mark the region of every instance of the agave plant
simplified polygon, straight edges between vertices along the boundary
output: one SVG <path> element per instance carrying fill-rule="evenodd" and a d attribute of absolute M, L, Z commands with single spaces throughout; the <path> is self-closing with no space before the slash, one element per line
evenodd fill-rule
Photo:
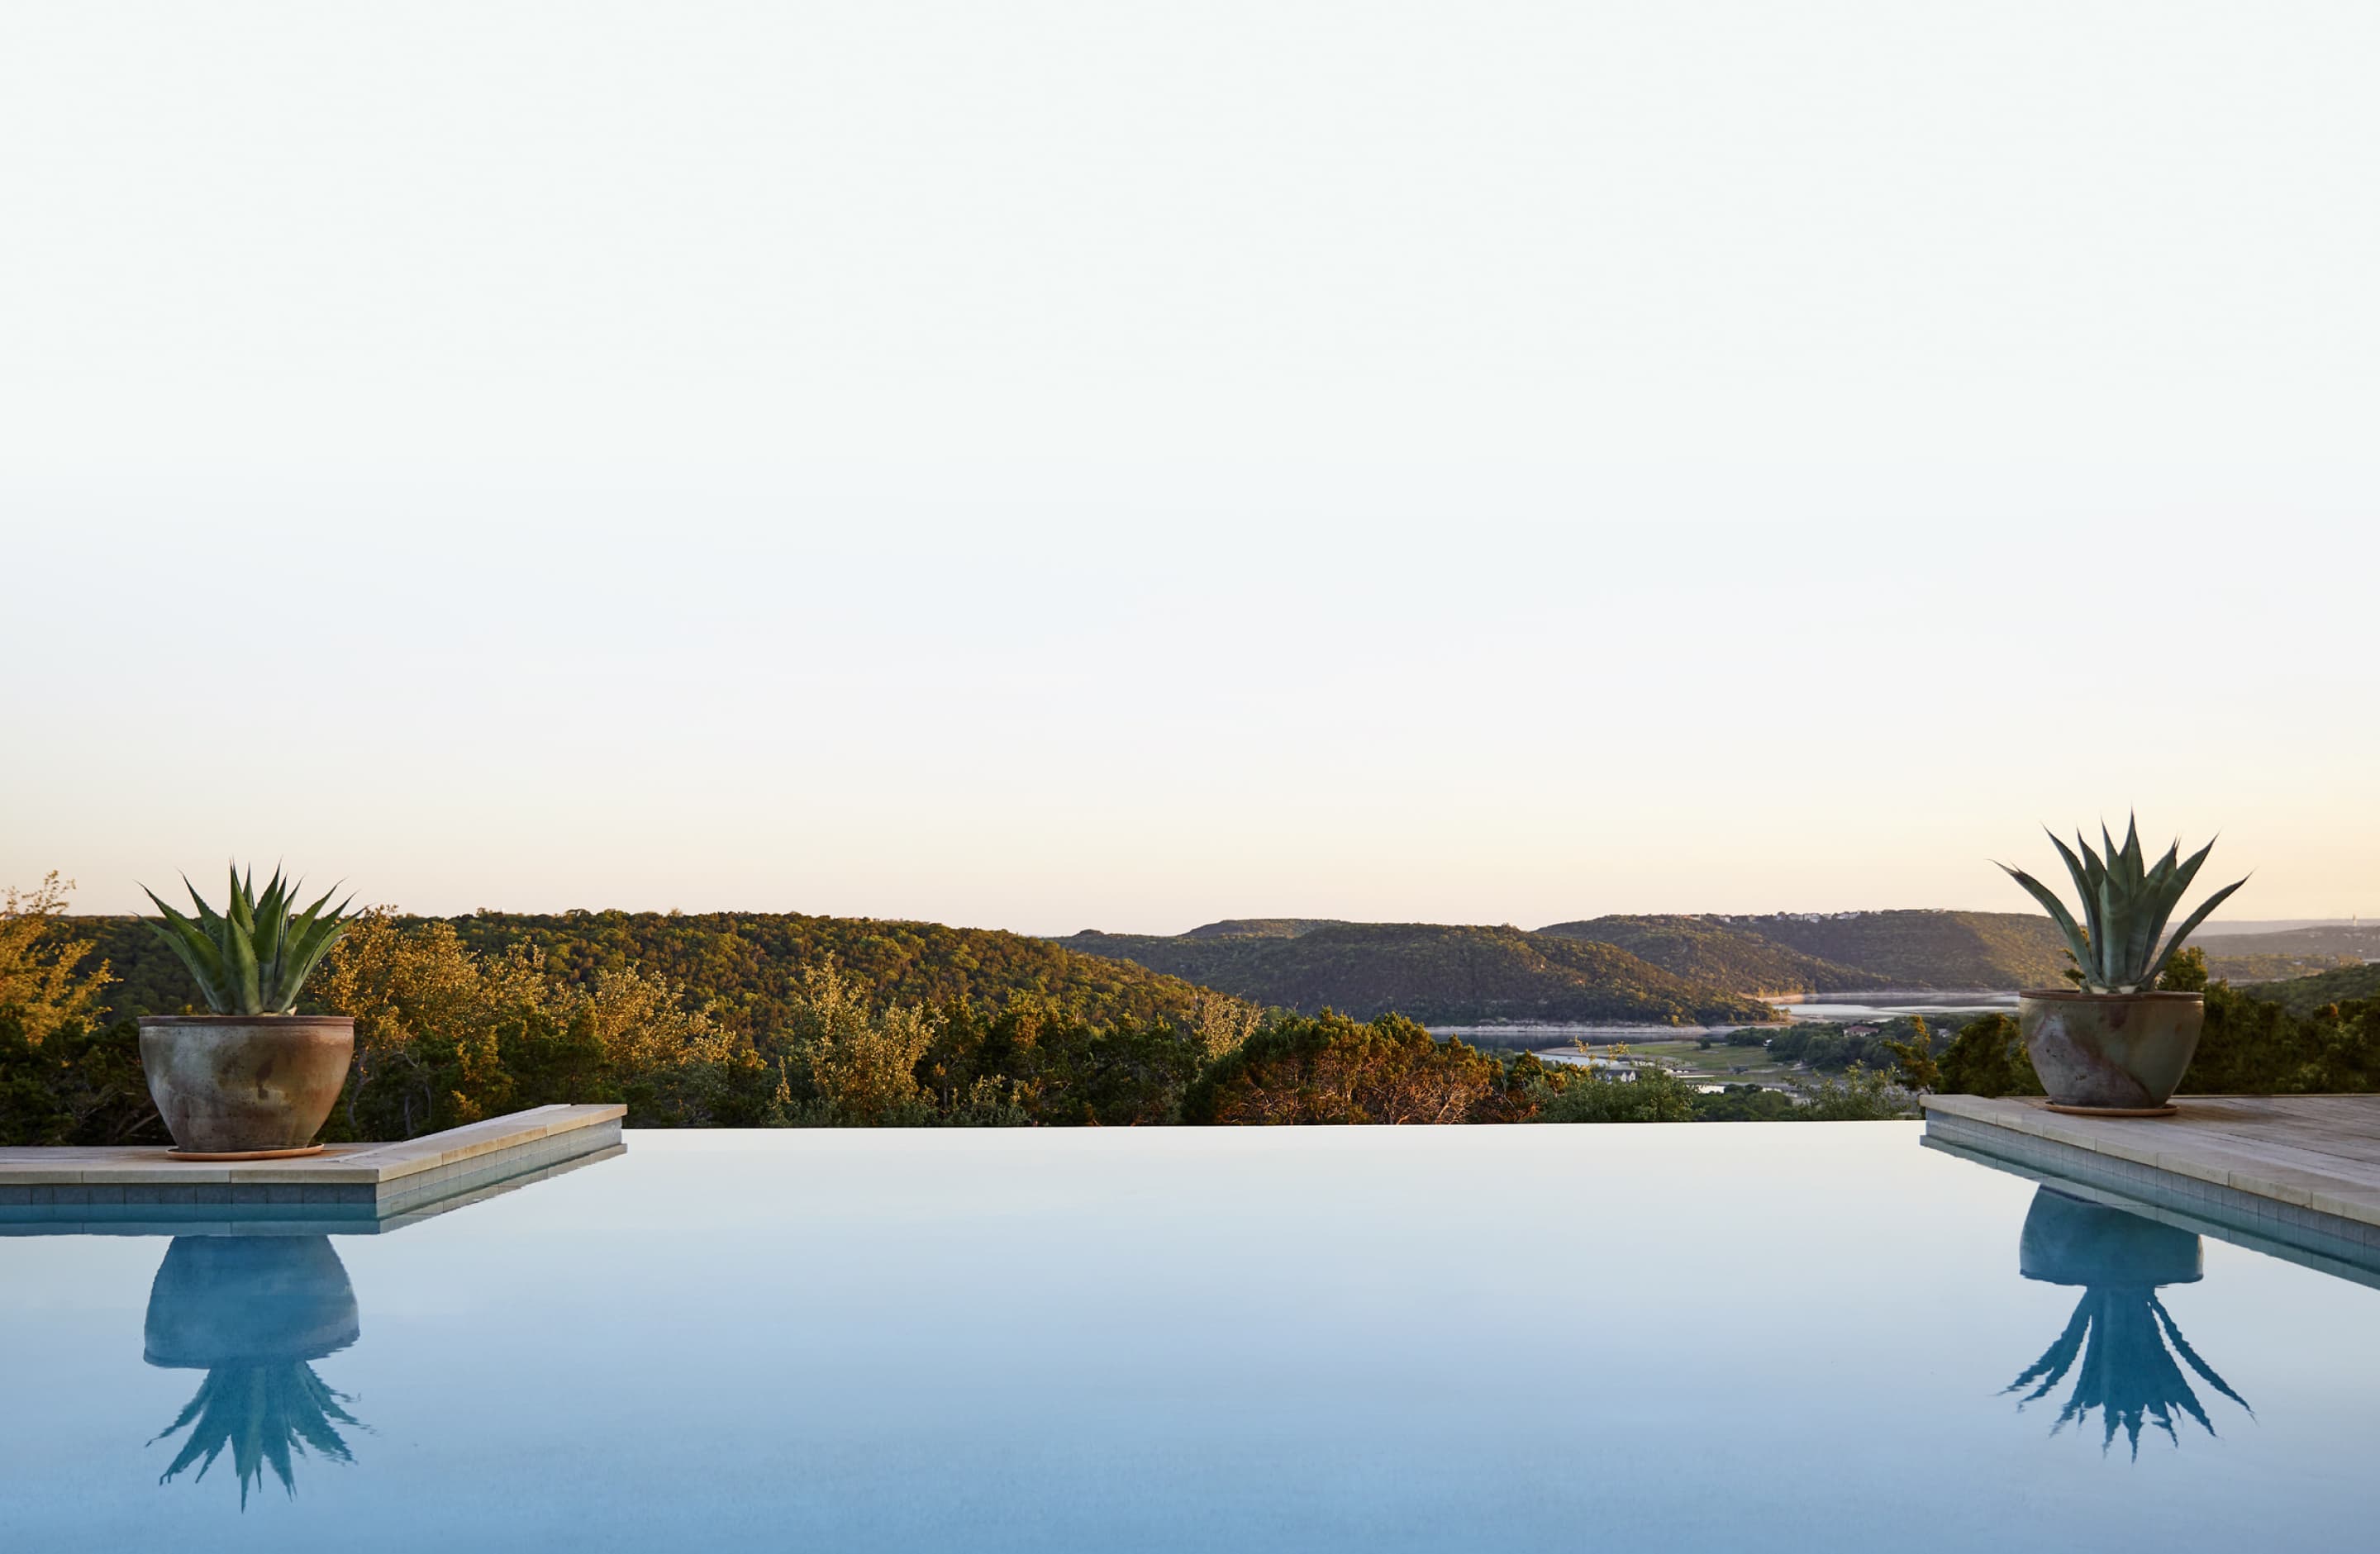
<path fill-rule="evenodd" d="M 350 900 L 325 913 L 331 892 L 300 913 L 293 910 L 298 880 L 285 881 L 277 868 L 261 896 L 253 889 L 252 869 L 245 878 L 236 865 L 231 868 L 227 907 L 220 915 L 184 880 L 199 916 L 194 921 L 149 891 L 164 921 L 150 920 L 150 928 L 172 948 L 197 981 L 210 1011 L 218 1014 L 256 1015 L 291 1013 L 305 979 L 342 934 Z"/>
<path fill-rule="evenodd" d="M 2083 988 L 2095 993 L 2132 993 L 2153 986 L 2174 953 L 2212 912 L 2247 881 L 2243 879 L 2213 893 L 2168 937 L 2165 931 L 2169 918 L 2212 849 L 2212 842 L 2184 862 L 2176 843 L 2155 867 L 2147 867 L 2133 819 L 2119 849 L 2103 824 L 2104 858 L 2077 832 L 2077 850 L 2069 848 L 2052 832 L 2050 837 L 2069 868 L 2082 903 L 2083 917 L 2080 923 L 2055 893 L 2027 873 L 2003 864 L 1999 866 L 2043 905 L 2058 924 L 2082 973 Z"/>

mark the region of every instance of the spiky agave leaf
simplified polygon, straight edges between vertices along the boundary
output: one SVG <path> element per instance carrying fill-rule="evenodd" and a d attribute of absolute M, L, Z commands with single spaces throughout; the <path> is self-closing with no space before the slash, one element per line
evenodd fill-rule
<path fill-rule="evenodd" d="M 2249 881 L 2246 877 L 2211 894 L 2190 917 L 2171 937 L 2148 971 L 2147 979 L 2152 981 L 2163 972 L 2174 954 L 2199 926 L 2235 892 Z"/>
<path fill-rule="evenodd" d="M 151 930 L 171 948 L 200 985 L 201 995 L 210 1009 L 219 1013 L 225 1012 L 230 998 L 219 947 L 200 927 L 151 892 L 146 892 L 163 915 L 163 921 L 146 920 Z"/>
<path fill-rule="evenodd" d="M 2177 842 L 2155 868 L 2148 871 L 2141 880 L 2140 893 L 2149 908 L 2135 915 L 2123 944 L 2124 965 L 2134 966 L 2153 960 L 2158 938 L 2181 892 L 2173 886 L 2173 877 L 2178 868 L 2179 846 Z"/>
<path fill-rule="evenodd" d="M 257 899 L 253 913 L 253 949 L 259 966 L 259 981 L 269 1008 L 288 927 L 287 892 L 278 865 L 262 895 Z"/>
<path fill-rule="evenodd" d="M 354 898 L 348 897 L 326 917 L 320 916 L 332 892 L 327 892 L 288 928 L 286 943 L 271 991 L 277 1010 L 285 1012 L 293 1007 L 302 985 L 329 950 L 343 937 L 346 930 L 346 915 Z"/>
<path fill-rule="evenodd" d="M 2045 907 L 2057 924 L 2066 940 L 2069 951 L 2087 971 L 2090 965 L 2091 948 L 2087 932 L 2053 892 L 2024 871 L 2004 864 L 1998 865 Z"/>
<path fill-rule="evenodd" d="M 2077 845 L 2090 860 L 2088 867 L 2052 832 L 2048 835 L 2069 869 L 2083 908 L 2082 927 L 2086 937 L 2083 947 L 2076 952 L 2076 958 L 2087 978 L 2094 969 L 2091 946 L 2104 943 L 2106 936 L 2102 916 L 2102 902 L 2096 883 L 2102 872 L 2098 860 L 2077 832 Z"/>

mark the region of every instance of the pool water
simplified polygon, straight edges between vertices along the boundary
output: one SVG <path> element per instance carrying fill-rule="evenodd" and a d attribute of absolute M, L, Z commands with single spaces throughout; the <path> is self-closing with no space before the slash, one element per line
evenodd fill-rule
<path fill-rule="evenodd" d="M 1921 1146 L 1915 1123 L 629 1135 L 626 1154 L 384 1234 L 322 1237 L 11 1236 L 0 1239 L 0 1549 L 898 1548 L 917 1549 L 1888 1548 L 2358 1547 L 2370 1537 L 2380 1429 L 2380 1291 L 2056 1193 Z"/>

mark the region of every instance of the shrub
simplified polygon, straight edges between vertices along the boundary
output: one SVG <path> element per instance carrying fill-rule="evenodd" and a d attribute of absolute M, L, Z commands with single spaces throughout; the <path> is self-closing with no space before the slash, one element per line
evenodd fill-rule
<path fill-rule="evenodd" d="M 1439 1042 L 1418 1025 L 1392 1014 L 1363 1025 L 1329 1011 L 1318 1016 L 1291 1016 L 1259 1030 L 1206 1069 L 1189 1087 L 1183 1104 L 1184 1121 L 1195 1123 L 1438 1123 L 1510 1120 L 1525 1109 L 1525 1103 L 1509 1095 L 1504 1067 L 1498 1060 L 1458 1040 Z"/>
<path fill-rule="evenodd" d="M 1806 1104 L 1798 1109 L 1803 1118 L 1812 1121 L 1861 1122 L 1903 1119 L 1914 1115 L 1916 1109 L 1910 1094 L 1892 1083 L 1887 1074 L 1855 1063 L 1839 1079 L 1823 1079 L 1806 1094 Z"/>
<path fill-rule="evenodd" d="M 36 1041 L 21 1011 L 0 1009 L 0 1146 L 86 1146 L 170 1142 L 149 1095 L 140 1059 L 137 1026 L 128 1020 L 103 1026 L 79 1016 L 46 1029 Z"/>
<path fill-rule="evenodd" d="M 1676 1123 L 1697 1121 L 1699 1095 L 1695 1087 L 1665 1067 L 1647 1063 L 1635 1066 L 1633 1078 L 1622 1078 L 1592 1069 L 1578 1071 L 1558 1090 L 1548 1089 L 1539 1097 L 1536 1120 L 1550 1123 Z"/>
<path fill-rule="evenodd" d="M 2016 1019 L 2005 1014 L 1989 1014 L 1966 1023 L 1937 1061 L 1939 1072 L 1938 1092 L 1992 1097 L 2044 1094 L 2044 1089 L 2024 1049 Z"/>

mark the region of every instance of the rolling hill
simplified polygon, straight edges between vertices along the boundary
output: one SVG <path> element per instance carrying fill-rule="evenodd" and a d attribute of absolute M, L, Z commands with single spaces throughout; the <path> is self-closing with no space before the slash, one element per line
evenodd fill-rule
<path fill-rule="evenodd" d="M 1711 919 L 1813 957 L 1876 976 L 1892 988 L 1999 989 L 2063 986 L 2067 960 L 2062 939 L 2047 916 L 1949 910 L 1890 910 L 1830 914 L 1722 917 Z"/>
<path fill-rule="evenodd" d="M 2239 989 L 2250 997 L 2281 1004 L 2295 1014 L 2303 1015 L 2333 1003 L 2380 997 L 2380 962 L 2346 967 L 2316 975 L 2253 984 Z"/>
<path fill-rule="evenodd" d="M 1704 916 L 1609 917 L 1557 924 L 1536 930 L 1540 935 L 1613 944 L 1677 976 L 1748 996 L 1841 992 L 1880 989 L 1890 985 L 1884 976 L 1805 954 L 1775 941 Z"/>
<path fill-rule="evenodd" d="M 2316 925 L 2283 930 L 2209 934 L 2202 930 L 2191 940 L 2212 958 L 2278 957 L 2331 963 L 2349 958 L 2358 962 L 2380 958 L 2380 925 Z"/>
<path fill-rule="evenodd" d="M 673 914 L 605 911 L 545 916 L 494 913 L 448 919 L 467 946 L 486 953 L 523 940 L 542 949 L 554 974 L 585 982 L 601 970 L 633 963 L 677 980 L 730 1028 L 765 1032 L 782 1016 L 782 1001 L 806 964 L 832 954 L 846 973 L 869 985 L 880 1002 L 950 1002 L 963 997 L 993 1010 L 1023 997 L 1061 1008 L 1100 1025 L 1183 1014 L 1204 990 L 1138 965 L 1080 953 L 1042 938 L 918 922 L 765 914 Z M 61 927 L 74 937 L 97 941 L 91 960 L 106 958 L 117 981 L 107 999 L 115 1016 L 179 1012 L 196 996 L 184 969 L 135 917 L 67 918 Z"/>
<path fill-rule="evenodd" d="M 1188 929 L 1182 938 L 1239 938 L 1257 937 L 1294 938 L 1317 929 L 1354 926 L 1346 920 L 1294 918 L 1246 918 L 1221 920 Z"/>
<path fill-rule="evenodd" d="M 1133 963 L 1263 1004 L 1312 1013 L 1329 1007 L 1362 1019 L 1393 1011 L 1427 1023 L 1580 1022 L 1742 1024 L 1775 1018 L 1773 1011 L 1756 1000 L 1682 977 L 1611 944 L 1526 933 L 1516 929 L 1414 924 L 1332 923 L 1296 932 L 1217 933 L 1218 924 L 1180 936 L 1116 935 L 1087 930 L 1059 941 L 1070 949 Z M 1269 926 L 1299 919 L 1249 919 Z"/>

